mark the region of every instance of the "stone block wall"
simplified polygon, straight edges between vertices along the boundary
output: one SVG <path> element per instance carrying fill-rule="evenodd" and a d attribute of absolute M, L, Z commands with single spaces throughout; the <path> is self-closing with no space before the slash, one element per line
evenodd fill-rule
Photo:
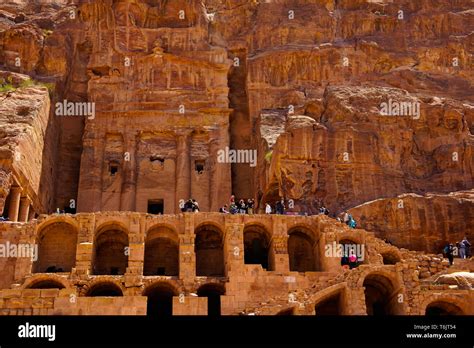
<path fill-rule="evenodd" d="M 18 310 L 30 312 L 34 290 L 39 297 L 49 295 L 37 303 L 41 314 L 153 314 L 156 308 L 165 308 L 170 315 L 210 315 L 217 312 L 226 315 L 245 314 L 268 315 L 289 313 L 303 315 L 327 313 L 338 314 L 371 314 L 374 309 L 369 299 L 378 296 L 385 301 L 382 307 L 386 314 L 418 314 L 427 310 L 431 298 L 436 305 L 461 314 L 473 313 L 469 303 L 472 299 L 472 291 L 453 286 L 441 288 L 428 278 L 446 270 L 445 262 L 438 256 L 399 249 L 377 238 L 371 233 L 358 229 L 352 229 L 325 216 L 233 215 L 214 213 L 188 213 L 177 215 L 156 215 L 120 212 L 93 213 L 45 215 L 29 223 L 6 223 L 1 225 L 0 244 L 8 242 L 39 244 L 39 260 L 35 262 L 30 258 L 0 259 L 8 272 L 3 282 L 4 290 L 1 294 L 3 314 L 17 314 Z M 341 266 L 341 255 L 331 255 L 327 250 L 340 243 L 350 243 L 354 246 L 363 245 L 364 252 L 357 267 L 350 270 Z M 166 246 L 165 250 L 172 250 L 167 259 L 174 258 L 178 269 L 168 275 L 166 264 L 156 264 L 151 274 L 144 274 L 144 264 L 149 261 L 150 246 Z M 267 239 L 266 266 L 246 262 L 250 250 L 244 242 L 251 234 Z M 74 261 L 72 269 L 54 273 L 41 271 L 48 263 L 59 260 L 54 254 L 64 255 L 66 249 Z M 55 239 L 46 237 L 60 235 L 64 231 L 78 236 L 74 250 L 55 247 Z M 119 248 L 110 248 L 104 274 L 96 274 L 95 270 L 104 266 L 99 246 L 104 240 L 113 244 L 122 241 Z M 203 275 L 208 270 L 199 258 L 211 254 L 214 263 L 222 264 L 222 272 Z M 114 265 L 125 257 L 127 263 L 123 274 L 112 274 Z M 305 235 L 297 240 L 297 248 L 289 247 L 289 240 L 296 235 Z M 314 267 L 306 263 L 297 262 L 291 267 L 290 259 L 312 260 Z M 113 231 L 112 237 L 107 239 L 109 231 Z M 308 241 L 312 248 L 304 247 Z"/>

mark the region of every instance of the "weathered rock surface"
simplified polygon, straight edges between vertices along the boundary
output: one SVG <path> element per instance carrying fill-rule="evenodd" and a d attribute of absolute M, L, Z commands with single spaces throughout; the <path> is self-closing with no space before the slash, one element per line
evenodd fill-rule
<path fill-rule="evenodd" d="M 54 182 L 52 175 L 55 157 L 52 150 L 55 138 L 54 131 L 51 127 L 50 116 L 50 98 L 47 88 L 31 80 L 28 76 L 19 74 L 0 71 L 0 79 L 9 89 L 0 94 L 0 156 L 1 172 L 0 207 L 2 212 L 12 185 L 23 187 L 22 197 L 28 197 L 35 211 L 39 212 L 52 209 L 51 203 L 54 195 Z"/>
<path fill-rule="evenodd" d="M 406 194 L 390 199 L 380 199 L 362 204 L 349 210 L 357 221 L 360 227 L 373 232 L 380 238 L 386 239 L 398 246 L 418 250 L 422 250 L 439 253 L 447 243 L 455 243 L 467 236 L 470 241 L 474 240 L 474 227 L 472 223 L 474 216 L 474 191 L 470 190 L 445 194 L 427 194 L 423 196 L 414 194 Z"/>
<path fill-rule="evenodd" d="M 401 304 L 394 295 L 384 300 L 385 314 L 425 314 L 433 310 L 453 314 L 473 314 L 473 300 L 464 281 L 431 279 L 449 267 L 439 254 L 442 244 L 467 236 L 473 241 L 474 133 L 473 61 L 474 27 L 472 1 L 266 0 L 52 0 L 48 1 L 4 0 L 0 6 L 0 60 L 1 76 L 12 76 L 15 91 L 0 91 L 0 206 L 29 224 L 0 223 L 0 241 L 40 243 L 41 260 L 35 265 L 27 258 L 1 258 L 0 288 L 19 287 L 0 291 L 0 309 L 2 314 L 146 314 L 146 294 L 158 278 L 143 277 L 144 268 L 162 274 L 161 265 L 151 262 L 165 250 L 174 276 L 166 285 L 187 294 L 196 292 L 205 281 L 200 272 L 213 275 L 216 263 L 223 279 L 222 313 L 276 314 L 282 310 L 302 314 L 319 314 L 329 307 L 338 314 L 373 314 L 373 299 L 398 292 L 406 299 Z M 233 192 L 238 198 L 256 196 L 259 210 L 283 196 L 292 212 L 315 214 L 323 202 L 333 214 L 350 208 L 361 229 L 354 230 L 327 217 L 259 216 L 209 213 L 173 215 L 187 198 L 196 198 L 202 212 L 218 210 Z M 340 267 L 340 257 L 325 256 L 326 245 L 344 242 L 367 247 L 362 265 L 350 271 Z M 102 241 L 131 247 L 125 266 L 123 251 L 103 257 L 120 261 L 121 275 L 90 275 L 109 266 L 96 257 Z M 245 263 L 245 245 L 251 245 L 247 232 L 265 241 L 268 253 L 262 265 Z M 258 166 L 218 159 L 218 153 L 228 148 L 258 151 Z M 112 303 L 84 295 L 101 282 L 114 284 L 124 294 Z M 200 297 L 187 296 L 184 304 L 173 305 L 176 314 L 207 314 Z M 56 108 L 58 101 L 93 106 L 93 114 L 60 115 Z M 56 208 L 68 207 L 86 213 L 45 215 L 34 221 L 28 214 L 28 199 L 32 200 L 33 213 L 50 213 Z M 52 264 L 68 269 L 62 274 L 43 273 Z M 66 289 L 31 289 L 44 281 Z M 51 98 L 39 82 L 55 85 Z M 17 88 L 28 76 L 38 82 Z M 290 294 L 296 297 L 298 305 L 288 305 Z M 81 294 L 74 306 L 68 296 Z M 436 252 L 427 254 L 398 247 Z"/>
<path fill-rule="evenodd" d="M 443 284 L 455 285 L 462 289 L 471 289 L 474 285 L 474 273 L 468 272 L 453 272 L 455 273 L 446 274 L 438 276 L 435 281 L 436 283 Z"/>
<path fill-rule="evenodd" d="M 239 52 L 247 78 L 248 115 L 238 114 L 240 134 L 258 147 L 260 160 L 270 159 L 271 147 L 260 141 L 276 134 L 255 126 L 260 124 L 259 118 L 286 110 L 289 115 L 304 115 L 313 117 L 319 124 L 316 131 L 320 144 L 311 154 L 300 150 L 311 148 L 310 127 L 304 137 L 294 132 L 292 141 L 282 139 L 271 157 L 274 162 L 265 169 L 260 165 L 250 180 L 260 199 L 274 201 L 280 196 L 300 201 L 305 197 L 301 210 L 314 208 L 313 199 L 323 200 L 334 212 L 382 196 L 393 196 L 404 192 L 453 191 L 472 187 L 472 165 L 460 164 L 463 179 L 456 180 L 446 169 L 455 170 L 447 157 L 449 151 L 459 146 L 468 164 L 472 162 L 472 144 L 465 147 L 464 142 L 471 144 L 473 100 L 471 94 L 473 77 L 472 64 L 472 11 L 467 1 L 455 3 L 438 1 L 435 6 L 427 2 L 414 2 L 323 1 L 205 1 L 209 11 L 217 13 L 213 24 L 215 40 Z M 387 120 L 368 117 L 367 113 L 374 115 L 380 111 L 380 103 L 389 99 L 393 93 L 405 100 L 412 99 L 421 101 L 421 118 L 418 122 L 398 118 Z M 363 149 L 365 154 L 351 163 L 341 164 L 339 157 L 349 145 Z M 245 180 L 246 172 L 240 172 L 239 178 Z M 464 124 L 456 130 L 455 122 Z M 331 86 L 342 86 L 336 92 Z M 383 87 L 393 87 L 399 90 L 388 90 Z M 437 177 L 432 183 L 427 177 Z"/>
<path fill-rule="evenodd" d="M 277 122 L 286 127 L 276 140 L 261 142 L 260 153 L 272 152 L 270 164 L 261 157 L 261 167 L 266 166 L 266 182 L 260 177 L 260 190 L 265 192 L 263 188 L 269 188 L 262 200 L 275 201 L 280 196 L 295 200 L 296 210 L 312 213 L 316 212 L 315 199 L 321 200 L 333 212 L 338 212 L 346 208 L 382 197 L 393 197 L 404 192 L 422 193 L 435 191 L 446 192 L 472 188 L 474 181 L 474 139 L 466 119 L 471 109 L 459 101 L 427 96 L 416 96 L 399 89 L 374 87 L 339 87 L 328 87 L 321 102 L 323 112 L 313 119 L 307 116 L 289 116 L 287 120 L 280 118 Z M 419 106 L 419 116 L 381 116 L 381 104 L 390 102 Z M 260 125 L 260 135 L 267 140 L 268 128 Z"/>
<path fill-rule="evenodd" d="M 165 198 L 165 212 L 176 212 L 179 201 L 192 195 L 201 202 L 201 210 L 215 210 L 230 193 L 228 166 L 216 164 L 212 157 L 223 147 L 258 149 L 259 165 L 255 169 L 246 164 L 232 163 L 232 190 L 236 195 L 257 196 L 260 206 L 281 196 L 294 201 L 295 211 L 316 213 L 321 201 L 334 213 L 375 199 L 395 197 L 403 193 L 449 192 L 473 188 L 473 142 L 474 106 L 472 96 L 472 12 L 468 1 L 427 3 L 300 1 L 165 1 L 152 4 L 145 1 L 82 1 L 70 2 L 58 0 L 43 4 L 21 1 L 10 1 L 2 4 L 0 16 L 0 57 L 6 69 L 26 73 L 40 80 L 57 84 L 53 101 L 95 102 L 97 116 L 93 121 L 82 117 L 52 117 L 59 129 L 59 145 L 47 151 L 55 158 L 54 177 L 60 173 L 62 185 L 58 185 L 53 202 L 47 204 L 46 212 L 78 200 L 80 210 L 140 209 L 145 212 L 149 189 L 154 190 L 153 197 Z M 419 116 L 380 116 L 381 103 L 389 101 L 419 103 Z M 393 236 L 400 234 L 382 223 L 359 221 L 368 229 Z M 434 240 L 420 244 L 414 240 L 401 243 L 431 250 L 438 248 L 442 232 L 432 234 Z M 192 171 L 192 161 L 204 161 L 209 171 L 199 176 L 181 171 Z M 122 169 L 115 178 L 108 177 L 107 172 L 115 162 Z M 130 166 L 123 159 L 124 152 L 133 154 Z M 184 149 L 192 154 L 179 159 L 178 153 Z M 430 231 L 428 224 L 421 221 L 421 230 Z M 164 161 L 161 167 L 149 159 Z M 212 185 L 222 190 L 210 193 Z M 96 149 L 104 147 L 103 156 Z M 200 132 L 191 135 L 187 129 Z"/>

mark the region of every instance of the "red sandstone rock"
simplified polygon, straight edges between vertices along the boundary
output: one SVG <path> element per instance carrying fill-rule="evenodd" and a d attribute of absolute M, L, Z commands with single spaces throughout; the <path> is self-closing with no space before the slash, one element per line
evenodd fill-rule
<path fill-rule="evenodd" d="M 268 190 L 262 201 L 276 201 L 279 195 L 296 202 L 296 210 L 315 213 L 314 199 L 320 199 L 333 212 L 339 212 L 343 209 L 377 198 L 395 196 L 402 192 L 413 192 L 420 193 L 432 191 L 448 192 L 454 190 L 471 188 L 473 184 L 474 166 L 473 139 L 465 116 L 471 109 L 458 101 L 426 96 L 417 97 L 398 89 L 367 87 L 341 87 L 328 87 L 322 102 L 324 109 L 315 119 L 303 116 L 289 116 L 286 122 L 280 119 L 275 121 L 286 127 L 273 146 L 274 140 L 263 142 L 259 150 L 261 154 L 272 150 L 271 162 L 265 161 L 261 155 L 260 163 L 267 168 L 266 181 L 259 185 L 260 191 Z M 390 102 L 419 103 L 419 116 L 382 116 L 381 104 Z M 261 136 L 266 139 L 268 130 L 262 124 L 260 128 Z"/>
<path fill-rule="evenodd" d="M 22 196 L 28 198 L 27 207 L 32 203 L 32 209 L 37 212 L 46 210 L 51 199 L 52 178 L 44 175 L 51 174 L 52 158 L 45 144 L 50 145 L 52 139 L 46 138 L 46 134 L 51 134 L 48 128 L 52 125 L 49 118 L 50 98 L 47 88 L 33 81 L 24 75 L 17 74 L 0 71 L 0 81 L 3 81 L 4 86 L 9 86 L 10 90 L 0 93 L 0 122 L 1 136 L 0 147 L 2 180 L 1 185 L 0 210 L 8 216 L 6 208 L 8 194 L 13 186 L 22 188 Z"/>
<path fill-rule="evenodd" d="M 451 194 L 428 194 L 424 196 L 412 194 L 406 194 L 390 199 L 380 199 L 362 204 L 349 210 L 357 221 L 359 226 L 369 231 L 373 231 L 377 237 L 385 239 L 400 247 L 431 252 L 440 253 L 446 244 L 460 242 L 466 235 L 469 240 L 474 240 L 474 228 L 472 224 L 474 216 L 474 192 L 470 190 L 450 193 Z"/>
<path fill-rule="evenodd" d="M 0 93 L 0 208 L 24 221 L 33 219 L 34 213 L 50 213 L 57 208 L 99 213 L 43 217 L 28 224 L 0 224 L 0 241 L 42 241 L 41 262 L 0 260 L 5 276 L 0 279 L 0 288 L 19 287 L 0 291 L 3 312 L 18 314 L 16 308 L 27 314 L 79 314 L 86 308 L 95 308 L 85 314 L 146 314 L 146 297 L 156 281 L 142 276 L 163 267 L 180 278 L 167 285 L 185 292 L 195 292 L 216 273 L 226 272 L 225 296 L 221 296 L 223 313 L 280 313 L 319 314 L 335 309 L 326 303 L 339 303 L 338 314 L 370 314 L 382 272 L 390 293 L 403 288 L 409 303 L 386 302 L 387 314 L 424 314 L 442 297 L 446 302 L 440 308 L 452 314 L 473 313 L 472 294 L 433 283 L 432 277 L 447 268 L 438 255 L 425 255 L 388 245 L 364 230 L 352 230 L 326 217 L 226 216 L 211 213 L 156 217 L 145 212 L 177 213 L 183 199 L 196 198 L 202 211 L 217 211 L 233 193 L 240 197 L 256 197 L 260 207 L 283 196 L 292 212 L 316 213 L 322 200 L 333 214 L 349 208 L 362 228 L 401 247 L 438 252 L 442 244 L 467 234 L 472 239 L 472 192 L 474 176 L 473 130 L 474 114 L 472 55 L 473 45 L 471 1 L 430 1 L 211 0 L 147 0 L 48 1 L 6 0 L 0 6 L 0 54 L 1 76 L 12 76 L 14 86 L 28 78 L 56 86 L 50 95 L 39 83 Z M 325 242 L 350 240 L 368 246 L 365 265 L 344 273 L 337 258 L 323 257 Z M 88 273 L 110 268 L 114 253 L 93 257 L 104 244 L 116 251 L 128 244 L 132 250 L 125 266 L 122 252 L 118 269 L 125 275 L 90 277 Z M 218 152 L 228 148 L 259 151 L 257 168 L 245 163 L 219 163 Z M 259 265 L 245 264 L 243 249 L 252 243 L 251 235 L 262 241 L 269 254 L 267 272 Z M 176 292 L 173 303 L 174 314 L 207 314 L 204 298 L 187 297 L 184 305 Z M 91 295 L 105 285 L 126 295 L 107 307 L 102 301 L 84 297 L 71 307 L 69 295 Z M 59 116 L 56 106 L 64 102 L 93 106 L 93 115 Z M 394 105 L 412 105 L 411 115 L 381 116 L 383 103 Z M 35 274 L 56 261 L 66 268 L 67 276 Z M 30 292 L 42 280 L 68 287 L 61 290 Z M 167 255 L 166 262 L 150 255 L 150 250 Z M 203 267 L 208 278 L 195 278 Z M 403 212 L 393 205 L 403 199 Z M 152 224 L 168 224 L 155 229 Z"/>

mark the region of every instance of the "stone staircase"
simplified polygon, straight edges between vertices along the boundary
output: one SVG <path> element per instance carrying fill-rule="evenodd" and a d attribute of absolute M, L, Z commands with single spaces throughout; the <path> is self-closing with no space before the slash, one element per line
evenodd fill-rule
<path fill-rule="evenodd" d="M 472 257 L 469 259 L 465 259 L 455 258 L 454 261 L 453 265 L 448 268 L 445 273 L 447 274 L 457 272 L 463 272 L 461 271 L 468 272 L 474 272 L 474 258 Z"/>
<path fill-rule="evenodd" d="M 278 306 L 283 309 L 301 304 L 307 304 L 307 301 L 310 296 L 330 286 L 343 282 L 349 274 L 351 272 L 338 273 L 340 272 L 318 272 L 313 274 L 309 271 L 307 275 L 311 280 L 312 286 L 292 292 L 296 294 L 295 303 L 289 303 L 289 293 L 271 298 L 268 298 L 265 302 L 258 301 L 247 303 L 245 307 L 241 310 L 240 314 L 249 315 L 269 314 L 267 311 Z"/>

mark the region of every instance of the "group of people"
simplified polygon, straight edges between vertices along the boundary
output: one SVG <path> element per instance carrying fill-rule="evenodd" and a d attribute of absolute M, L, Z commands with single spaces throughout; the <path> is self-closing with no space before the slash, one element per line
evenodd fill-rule
<path fill-rule="evenodd" d="M 337 219 L 339 222 L 343 222 L 351 228 L 355 228 L 357 227 L 357 223 L 356 221 L 351 214 L 346 211 L 344 211 L 344 212 L 340 214 L 341 215 L 337 217 Z"/>
<path fill-rule="evenodd" d="M 254 214 L 255 199 L 241 199 L 237 201 L 234 195 L 232 195 L 229 200 L 229 204 L 226 204 L 219 209 L 219 213 L 234 214 Z M 279 199 L 273 206 L 267 202 L 265 204 L 265 214 L 278 214 L 282 215 L 286 213 L 287 209 L 284 198 Z M 345 211 L 337 218 L 338 221 L 343 222 L 351 228 L 356 228 L 357 224 L 355 220 L 352 215 Z M 322 202 L 319 206 L 319 214 L 329 216 L 330 213 L 328 209 Z"/>
<path fill-rule="evenodd" d="M 232 195 L 229 204 L 226 204 L 218 210 L 222 213 L 239 214 L 254 214 L 255 199 L 241 199 L 237 202 L 234 195 Z M 281 200 L 277 201 L 273 207 L 269 203 L 265 203 L 265 214 L 285 214 L 286 209 L 285 200 L 282 198 Z"/>
<path fill-rule="evenodd" d="M 241 199 L 237 202 L 234 195 L 233 194 L 230 198 L 229 204 L 230 205 L 226 204 L 218 210 L 220 213 L 233 214 L 252 214 L 254 213 L 253 208 L 254 210 L 255 200 L 250 198 L 246 200 L 245 199 Z"/>
<path fill-rule="evenodd" d="M 319 215 L 322 215 L 323 214 L 327 216 L 329 215 L 329 211 L 324 205 L 320 207 L 319 210 Z"/>
<path fill-rule="evenodd" d="M 341 265 L 343 268 L 347 268 L 352 269 L 357 267 L 358 265 L 358 259 L 356 254 L 354 253 L 356 252 L 351 251 L 348 256 L 346 253 L 341 259 Z"/>
<path fill-rule="evenodd" d="M 194 199 L 190 198 L 182 205 L 181 210 L 183 212 L 199 212 L 199 206 L 198 202 Z"/>
<path fill-rule="evenodd" d="M 460 241 L 455 244 L 451 243 L 450 243 L 445 246 L 443 250 L 443 254 L 448 258 L 450 266 L 451 265 L 453 265 L 454 260 L 454 256 L 458 256 L 462 259 L 466 259 L 471 257 L 471 251 L 470 249 L 471 245 L 466 236 Z"/>
<path fill-rule="evenodd" d="M 271 213 L 278 214 L 285 214 L 286 208 L 285 203 L 283 197 L 282 199 L 276 202 L 273 208 L 272 207 L 268 202 L 266 203 L 265 204 L 265 213 L 268 214 L 273 214 Z"/>

